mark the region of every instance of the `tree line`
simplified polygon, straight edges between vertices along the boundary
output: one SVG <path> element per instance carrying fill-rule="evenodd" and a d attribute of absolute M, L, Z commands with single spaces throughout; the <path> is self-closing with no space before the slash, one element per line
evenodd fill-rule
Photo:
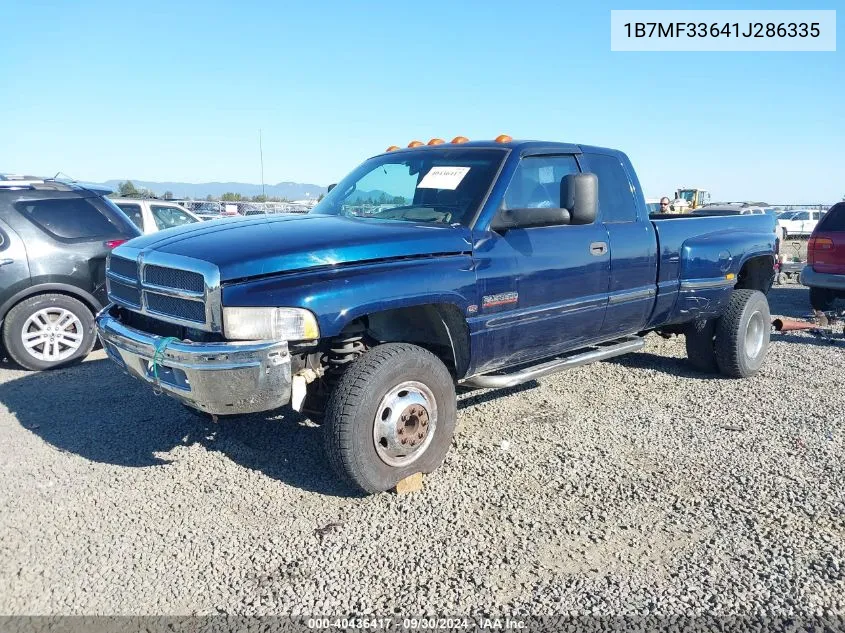
<path fill-rule="evenodd" d="M 137 198 L 151 198 L 169 200 L 174 199 L 174 194 L 170 191 L 165 191 L 161 197 L 157 193 L 147 188 L 141 187 L 137 187 L 130 181 L 126 181 L 118 184 L 117 193 L 120 197 Z M 260 195 L 252 196 L 245 196 L 241 194 L 233 192 L 227 192 L 218 198 L 213 197 L 209 193 L 204 200 L 211 201 L 219 200 L 229 202 L 291 202 L 288 198 L 284 197 Z M 321 200 L 324 196 L 321 194 L 317 200 Z"/>

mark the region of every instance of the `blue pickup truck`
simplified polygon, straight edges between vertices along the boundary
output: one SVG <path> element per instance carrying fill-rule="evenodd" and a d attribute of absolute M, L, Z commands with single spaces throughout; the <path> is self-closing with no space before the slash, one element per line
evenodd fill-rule
<path fill-rule="evenodd" d="M 775 220 L 767 215 L 711 217 L 649 216 L 635 171 L 623 152 L 591 146 L 509 139 L 475 142 L 460 138 L 392 148 L 365 161 L 337 184 L 309 214 L 216 220 L 135 238 L 111 252 L 107 274 L 110 305 L 97 316 L 98 333 L 108 354 L 121 368 L 193 409 L 210 415 L 245 414 L 289 407 L 322 422 L 327 458 L 339 475 L 365 492 L 385 491 L 410 474 L 435 470 L 445 458 L 456 424 L 456 388 L 504 388 L 562 370 L 642 349 L 647 332 L 685 336 L 689 361 L 700 370 L 739 378 L 754 375 L 765 361 L 771 322 L 766 295 L 773 280 L 776 243 Z"/>

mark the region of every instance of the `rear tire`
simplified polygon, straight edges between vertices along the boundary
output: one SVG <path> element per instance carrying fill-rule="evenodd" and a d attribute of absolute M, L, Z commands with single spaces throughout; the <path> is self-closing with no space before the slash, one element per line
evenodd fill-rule
<path fill-rule="evenodd" d="M 23 368 L 34 371 L 48 370 L 72 365 L 81 361 L 89 354 L 96 340 L 94 332 L 94 316 L 88 306 L 73 297 L 60 294 L 43 294 L 25 299 L 12 308 L 6 316 L 3 327 L 3 343 L 10 357 Z"/>
<path fill-rule="evenodd" d="M 770 339 L 771 319 L 768 303 L 765 295 L 759 291 L 743 289 L 733 291 L 726 311 L 716 323 L 715 332 L 715 348 L 717 364 L 722 375 L 734 378 L 746 378 L 755 375 L 760 369 L 765 359 Z"/>
<path fill-rule="evenodd" d="M 833 292 L 826 288 L 814 287 L 810 287 L 809 292 L 810 305 L 815 310 L 825 312 L 832 310 L 834 305 L 835 297 Z"/>
<path fill-rule="evenodd" d="M 444 364 L 430 352 L 415 345 L 400 343 L 388 343 L 373 348 L 352 363 L 344 373 L 328 399 L 323 425 L 324 444 L 328 460 L 335 472 L 353 486 L 367 493 L 381 492 L 393 488 L 399 481 L 418 472 L 429 473 L 441 465 L 450 446 L 456 423 L 457 405 L 453 378 Z"/>
<path fill-rule="evenodd" d="M 715 319 L 695 321 L 687 325 L 685 332 L 686 351 L 689 362 L 696 370 L 706 373 L 718 373 L 719 369 L 716 361 L 715 348 Z"/>

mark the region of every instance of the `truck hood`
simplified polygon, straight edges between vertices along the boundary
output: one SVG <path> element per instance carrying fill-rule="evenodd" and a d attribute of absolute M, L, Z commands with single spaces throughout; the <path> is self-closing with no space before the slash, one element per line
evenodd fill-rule
<path fill-rule="evenodd" d="M 126 246 L 189 257 L 218 265 L 222 282 L 256 276 L 325 266 L 386 259 L 471 252 L 471 232 L 464 227 L 313 214 L 297 215 L 293 214 L 254 218 L 235 218 L 192 224 L 133 239 Z"/>

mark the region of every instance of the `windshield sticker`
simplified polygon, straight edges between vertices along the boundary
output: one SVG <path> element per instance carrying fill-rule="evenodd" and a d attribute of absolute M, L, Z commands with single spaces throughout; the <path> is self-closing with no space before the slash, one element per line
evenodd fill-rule
<path fill-rule="evenodd" d="M 431 169 L 417 186 L 417 188 L 425 188 L 445 190 L 455 190 L 469 171 L 471 167 L 462 167 L 438 166 Z"/>

